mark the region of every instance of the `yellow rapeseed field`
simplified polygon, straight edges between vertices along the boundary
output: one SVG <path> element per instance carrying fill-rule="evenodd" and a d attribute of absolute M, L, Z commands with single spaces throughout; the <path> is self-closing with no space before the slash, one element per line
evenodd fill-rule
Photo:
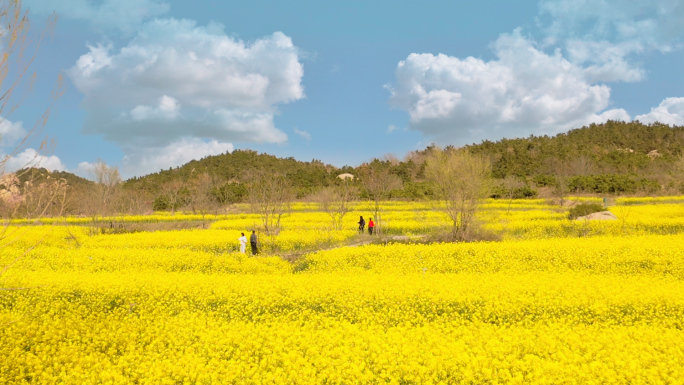
<path fill-rule="evenodd" d="M 259 224 L 254 214 L 223 214 L 212 217 L 212 228 L 96 235 L 73 218 L 52 220 L 62 225 L 22 226 L 19 221 L 6 228 L 0 240 L 0 265 L 4 272 L 0 279 L 0 384 L 566 384 L 682 384 L 684 377 L 684 209 L 672 199 L 619 202 L 611 209 L 620 219 L 600 222 L 570 221 L 565 210 L 538 200 L 484 202 L 477 220 L 504 239 L 499 242 L 405 244 L 392 241 L 363 245 L 374 238 L 355 233 L 358 215 L 369 216 L 373 205 L 361 202 L 345 218 L 346 231 L 331 231 L 327 214 L 318 212 L 315 204 L 299 203 L 283 220 L 283 231 L 277 236 L 260 235 L 263 254 L 254 257 L 237 253 L 237 236 Z M 447 229 L 450 224 L 436 202 L 384 202 L 381 219 L 387 235 L 421 235 Z M 176 221 L 193 221 L 191 214 L 159 214 L 155 218 L 176 217 Z M 122 220 L 144 222 L 158 219 L 135 217 Z"/>

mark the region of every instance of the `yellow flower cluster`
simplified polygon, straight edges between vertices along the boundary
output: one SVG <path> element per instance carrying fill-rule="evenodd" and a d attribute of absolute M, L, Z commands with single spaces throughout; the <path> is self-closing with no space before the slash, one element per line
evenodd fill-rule
<path fill-rule="evenodd" d="M 684 232 L 684 206 L 675 204 L 661 204 L 657 205 L 631 206 L 614 206 L 607 209 L 617 216 L 617 220 L 588 221 L 567 219 L 567 214 L 554 209 L 540 210 L 482 213 L 480 216 L 488 229 L 503 234 L 505 238 L 514 239 L 526 239 L 568 237 L 581 237 L 607 235 L 616 236 L 629 236 L 653 234 L 676 234 Z"/>
<path fill-rule="evenodd" d="M 250 230 L 259 219 L 251 214 L 220 215 L 210 229 L 91 235 L 87 228 L 75 226 L 9 226 L 0 236 L 0 269 L 12 265 L 0 278 L 0 384 L 422 384 L 524 384 L 595 383 L 630 384 L 681 383 L 684 367 L 684 208 L 665 200 L 644 206 L 626 202 L 610 208 L 620 219 L 616 221 L 586 222 L 566 220 L 566 212 L 541 200 L 495 201 L 485 201 L 477 219 L 485 226 L 505 234 L 505 241 L 455 244 L 390 244 L 326 249 L 356 240 L 358 215 L 369 216 L 373 204 L 359 202 L 345 218 L 345 231 L 330 231 L 328 214 L 317 212 L 314 204 L 297 203 L 296 211 L 283 218 L 283 231 L 275 237 L 259 234 L 264 256 L 251 257 L 236 252 L 238 232 Z M 389 234 L 420 234 L 448 228 L 450 222 L 434 202 L 383 204 L 380 221 Z M 314 250 L 292 264 L 271 253 L 294 254 Z M 186 220 L 188 214 L 177 214 L 173 220 Z"/>
<path fill-rule="evenodd" d="M 648 236 L 628 237 L 558 238 L 536 240 L 447 244 L 391 244 L 387 246 L 373 245 L 324 251 L 309 254 L 295 266 L 295 270 L 313 273 L 341 273 L 357 275 L 363 273 L 389 273 L 395 275 L 422 273 L 508 273 L 515 274 L 536 272 L 609 274 L 629 276 L 646 274 L 684 279 L 684 240 L 681 235 L 652 235 Z"/>
<path fill-rule="evenodd" d="M 569 377 L 581 383 L 671 383 L 680 380 L 684 366 L 682 323 L 684 312 L 684 286 L 679 280 L 641 276 L 631 277 L 539 273 L 511 275 L 503 273 L 465 274 L 374 275 L 352 276 L 321 274 L 285 276 L 178 273 L 152 274 L 148 272 L 106 273 L 68 273 L 61 271 L 26 272 L 18 283 L 43 285 L 0 297 L 0 353 L 5 359 L 0 364 L 0 377 L 7 383 L 305 383 L 565 383 Z"/>
<path fill-rule="evenodd" d="M 620 205 L 648 204 L 674 203 L 684 203 L 684 196 L 662 196 L 660 197 L 620 197 L 616 199 L 616 203 Z"/>

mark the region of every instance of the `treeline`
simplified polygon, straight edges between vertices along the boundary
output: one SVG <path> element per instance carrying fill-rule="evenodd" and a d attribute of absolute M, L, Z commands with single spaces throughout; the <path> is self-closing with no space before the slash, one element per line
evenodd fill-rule
<path fill-rule="evenodd" d="M 684 146 L 684 127 L 673 127 L 657 123 L 648 125 L 637 122 L 617 122 L 609 121 L 603 124 L 595 124 L 551 137 L 545 136 L 501 140 L 496 142 L 486 141 L 480 144 L 468 146 L 472 152 L 491 158 L 493 177 L 501 181 L 500 187 L 511 181 L 523 182 L 531 189 L 557 186 L 564 183 L 563 188 L 572 193 L 625 194 L 641 193 L 648 194 L 663 194 L 684 193 L 684 184 L 682 179 Z"/>
<path fill-rule="evenodd" d="M 535 197 L 543 190 L 564 193 L 624 194 L 661 194 L 684 193 L 682 153 L 684 155 L 684 128 L 658 124 L 645 125 L 638 122 L 610 122 L 595 124 L 553 136 L 531 136 L 527 138 L 505 139 L 466 146 L 473 153 L 489 159 L 494 180 L 491 198 L 522 198 Z M 245 202 L 248 196 L 247 185 L 260 173 L 284 176 L 292 186 L 295 198 L 313 198 L 321 190 L 339 183 L 339 175 L 347 173 L 355 176 L 357 199 L 371 199 L 374 195 L 359 179 L 370 171 L 391 174 L 396 180 L 382 198 L 418 200 L 435 198 L 435 193 L 425 174 L 425 160 L 433 146 L 423 150 L 411 152 L 402 158 L 390 155 L 367 162 L 357 167 L 347 166 L 340 168 L 315 160 L 304 162 L 291 158 L 281 158 L 248 150 L 240 150 L 191 162 L 180 167 L 129 180 L 124 183 L 126 189 L 149 191 L 155 197 L 155 208 L 160 209 L 183 204 L 169 202 L 169 194 L 161 192 L 162 187 L 174 181 L 190 182 L 199 174 L 208 175 L 213 181 L 212 196 L 221 204 Z M 185 189 L 185 196 L 191 196 L 190 189 Z"/>
<path fill-rule="evenodd" d="M 684 127 L 673 127 L 657 123 L 648 125 L 637 122 L 619 122 L 609 121 L 603 124 L 595 124 L 553 136 L 531 136 L 527 138 L 505 139 L 496 142 L 488 141 L 467 146 L 471 153 L 485 157 L 490 161 L 494 184 L 490 195 L 494 198 L 527 198 L 537 196 L 540 191 L 562 195 L 566 193 L 616 194 L 675 194 L 684 193 Z M 404 187 L 391 193 L 393 198 L 418 199 L 432 198 L 434 193 L 425 181 L 424 160 L 432 147 L 410 153 L 400 161 L 390 156 L 371 163 L 385 163 L 390 171 L 402 179 Z"/>
<path fill-rule="evenodd" d="M 364 163 L 357 167 L 347 166 L 340 168 L 315 160 L 304 162 L 291 158 L 281 158 L 248 150 L 239 150 L 190 162 L 182 166 L 121 182 L 117 173 L 103 165 L 93 182 L 65 172 L 48 173 L 45 169 L 23 170 L 13 186 L 0 185 L 0 191 L 19 190 L 30 180 L 33 186 L 46 182 L 48 175 L 53 181 L 62 180 L 67 187 L 67 213 L 88 215 L 116 212 L 148 212 L 154 210 L 184 210 L 203 211 L 208 207 L 224 207 L 231 204 L 247 202 L 256 185 L 277 177 L 286 182 L 289 199 L 315 200 L 328 189 L 341 185 L 341 174 L 351 174 L 355 178 L 346 182 L 354 199 L 396 199 L 419 200 L 436 198 L 434 187 L 426 176 L 425 161 L 436 146 L 430 146 L 423 150 L 411 152 L 402 158 L 390 155 Z M 541 193 L 561 196 L 570 193 L 621 194 L 663 194 L 684 193 L 684 127 L 672 127 L 660 124 L 645 125 L 638 122 L 611 122 L 588 126 L 551 137 L 545 136 L 489 141 L 466 146 L 472 154 L 481 156 L 490 162 L 493 181 L 490 196 L 496 198 L 527 198 L 537 196 Z M 371 180 L 382 180 L 381 185 L 374 185 Z"/>
<path fill-rule="evenodd" d="M 517 177 L 532 177 L 538 175 L 552 175 L 566 172 L 605 174 L 638 174 L 668 171 L 684 151 L 684 127 L 672 127 L 658 123 L 647 125 L 637 122 L 610 122 L 577 129 L 551 137 L 544 136 L 515 139 L 505 139 L 495 142 L 487 141 L 468 147 L 474 152 L 492 157 L 492 170 L 494 178 Z M 564 162 L 569 170 L 565 170 L 560 167 Z"/>

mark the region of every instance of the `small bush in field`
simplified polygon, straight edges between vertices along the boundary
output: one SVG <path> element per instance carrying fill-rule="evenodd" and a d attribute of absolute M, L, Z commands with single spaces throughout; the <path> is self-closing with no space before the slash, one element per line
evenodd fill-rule
<path fill-rule="evenodd" d="M 605 209 L 601 204 L 595 203 L 581 203 L 571 208 L 568 215 L 569 219 L 574 219 L 594 213 L 598 212 L 605 211 Z"/>

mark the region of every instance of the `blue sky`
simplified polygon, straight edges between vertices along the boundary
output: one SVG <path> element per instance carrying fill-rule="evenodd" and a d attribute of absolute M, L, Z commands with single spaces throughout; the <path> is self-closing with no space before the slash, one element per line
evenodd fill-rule
<path fill-rule="evenodd" d="M 391 153 L 399 156 L 432 143 L 461 145 L 491 139 L 555 133 L 610 119 L 684 125 L 684 76 L 681 71 L 684 55 L 684 6 L 678 1 L 615 0 L 466 1 L 358 1 L 328 2 L 124 0 L 24 0 L 36 30 L 52 10 L 60 17 L 53 37 L 41 50 L 34 67 L 40 81 L 22 109 L 0 123 L 0 134 L 9 139 L 34 122 L 58 73 L 67 76 L 67 88 L 48 124 L 48 132 L 57 142 L 53 155 L 39 157 L 45 167 L 75 172 L 86 177 L 98 158 L 118 167 L 126 178 L 180 165 L 195 158 L 243 148 L 304 160 L 318 159 L 338 166 L 353 165 Z M 33 154 L 29 149 L 8 162 L 8 168 L 21 164 Z M 6 139 L 1 150 L 7 152 L 13 143 Z"/>

